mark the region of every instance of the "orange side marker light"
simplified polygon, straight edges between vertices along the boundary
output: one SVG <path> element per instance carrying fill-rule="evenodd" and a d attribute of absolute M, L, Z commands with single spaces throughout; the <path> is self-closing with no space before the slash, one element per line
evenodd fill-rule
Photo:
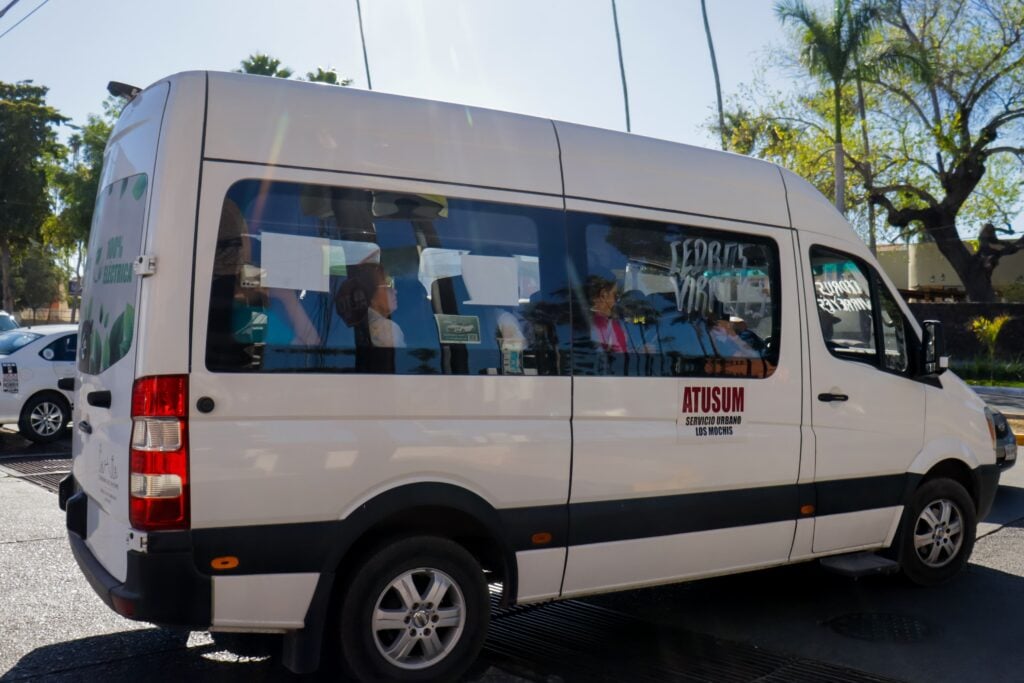
<path fill-rule="evenodd" d="M 810 504 L 801 505 L 800 512 L 802 516 L 812 516 L 815 512 L 815 506 Z"/>
<path fill-rule="evenodd" d="M 531 540 L 534 545 L 544 545 L 550 543 L 552 540 L 552 534 L 548 532 L 539 532 L 532 535 Z"/>
<path fill-rule="evenodd" d="M 231 556 L 223 556 L 215 558 L 211 561 L 211 567 L 216 570 L 230 570 L 238 567 L 239 561 L 237 557 Z"/>

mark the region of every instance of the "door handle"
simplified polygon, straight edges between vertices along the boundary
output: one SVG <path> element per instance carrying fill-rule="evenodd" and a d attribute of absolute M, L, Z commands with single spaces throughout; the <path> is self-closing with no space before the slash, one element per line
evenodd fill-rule
<path fill-rule="evenodd" d="M 825 402 L 831 402 L 835 401 L 844 402 L 849 399 L 848 395 L 844 394 L 830 393 L 822 393 L 818 395 L 818 400 Z"/>
<path fill-rule="evenodd" d="M 103 391 L 95 391 L 89 392 L 86 396 L 87 403 L 92 406 L 104 408 L 110 408 L 111 404 L 111 393 L 108 389 Z"/>
<path fill-rule="evenodd" d="M 78 429 L 86 434 L 92 434 L 92 428 L 89 422 L 82 420 L 77 425 Z"/>

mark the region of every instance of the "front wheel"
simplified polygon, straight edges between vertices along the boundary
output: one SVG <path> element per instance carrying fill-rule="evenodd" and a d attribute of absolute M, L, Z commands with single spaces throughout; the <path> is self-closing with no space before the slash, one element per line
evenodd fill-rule
<path fill-rule="evenodd" d="M 63 435 L 70 418 L 70 408 L 64 398 L 56 394 L 42 393 L 34 396 L 28 400 L 22 409 L 19 421 L 19 432 L 25 438 L 38 443 L 47 443 L 57 440 Z"/>
<path fill-rule="evenodd" d="M 420 536 L 402 539 L 379 548 L 366 559 L 356 571 L 345 592 L 340 615 L 340 638 L 344 663 L 357 680 L 431 681 L 456 679 L 474 662 L 482 646 L 489 620 L 489 602 L 482 569 L 474 557 L 458 544 L 444 538 Z"/>
<path fill-rule="evenodd" d="M 935 479 L 924 484 L 917 491 L 903 521 L 900 552 L 902 571 L 911 581 L 920 585 L 936 585 L 947 581 L 957 574 L 967 563 L 975 543 L 977 521 L 974 502 L 961 484 L 950 479 Z"/>

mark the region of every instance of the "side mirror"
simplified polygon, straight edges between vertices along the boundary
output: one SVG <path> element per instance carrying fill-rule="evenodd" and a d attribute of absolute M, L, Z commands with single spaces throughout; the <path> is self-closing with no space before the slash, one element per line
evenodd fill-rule
<path fill-rule="evenodd" d="M 923 343 L 922 374 L 936 376 L 940 375 L 948 369 L 949 357 L 945 355 L 945 343 L 942 322 L 934 320 L 923 321 Z"/>

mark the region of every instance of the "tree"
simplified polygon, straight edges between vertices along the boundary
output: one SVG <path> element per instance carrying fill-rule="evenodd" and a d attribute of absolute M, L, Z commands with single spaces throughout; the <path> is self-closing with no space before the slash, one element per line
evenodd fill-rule
<path fill-rule="evenodd" d="M 728 149 L 723 102 L 720 79 L 717 64 L 716 56 L 708 19 L 705 0 L 701 0 L 701 10 L 712 67 L 715 85 L 721 145 L 723 150 Z"/>
<path fill-rule="evenodd" d="M 4 308 L 10 311 L 14 306 L 14 294 L 12 284 L 12 250 L 24 246 L 37 235 L 50 210 L 50 200 L 47 190 L 47 168 L 64 155 L 64 149 L 58 142 L 54 127 L 68 120 L 45 102 L 47 88 L 24 81 L 13 84 L 0 82 L 0 158 L 0 266 Z"/>
<path fill-rule="evenodd" d="M 37 243 L 32 243 L 19 260 L 14 275 L 14 301 L 18 308 L 29 308 L 33 310 L 33 318 L 38 320 L 37 309 L 48 308 L 59 297 L 61 289 L 62 273 L 55 263 L 53 253 Z"/>
<path fill-rule="evenodd" d="M 282 78 L 289 78 L 293 75 L 293 70 L 287 67 L 281 67 L 281 61 L 265 53 L 255 53 L 242 60 L 240 64 L 241 68 L 234 70 L 238 73 L 242 73 Z"/>
<path fill-rule="evenodd" d="M 856 55 L 865 47 L 872 28 L 879 18 L 879 8 L 874 2 L 866 1 L 854 5 L 854 0 L 835 0 L 832 16 L 826 18 L 807 7 L 804 0 L 782 0 L 776 4 L 776 13 L 783 23 L 792 21 L 801 26 L 800 39 L 802 46 L 801 61 L 812 75 L 829 81 L 832 88 L 833 100 L 835 201 L 840 212 L 845 212 L 845 165 L 843 143 L 842 115 L 843 86 L 853 77 Z"/>
<path fill-rule="evenodd" d="M 100 115 L 90 114 L 85 125 L 69 138 L 68 143 L 72 153 L 66 164 L 56 167 L 52 172 L 51 185 L 57 197 L 57 211 L 49 216 L 43 224 L 41 233 L 43 241 L 55 249 L 62 262 L 67 279 L 80 278 L 85 246 L 89 235 L 102 167 L 105 148 L 117 117 L 120 101 L 112 97 L 103 103 L 104 114 Z M 71 297 L 72 321 L 76 318 L 76 297 Z"/>
<path fill-rule="evenodd" d="M 922 231 L 934 242 L 964 283 L 969 300 L 988 301 L 995 299 L 990 277 L 1001 257 L 1024 248 L 1024 239 L 1001 242 L 994 227 L 980 230 L 980 248 L 974 253 L 962 241 L 960 221 L 972 204 L 987 204 L 994 213 L 1019 196 L 1019 186 L 1014 190 L 1024 152 L 1024 3 L 996 0 L 889 0 L 883 15 L 883 36 L 902 66 L 865 81 L 877 92 L 879 112 L 875 119 L 893 138 L 889 154 L 875 154 L 875 177 L 867 188 L 871 201 L 884 209 L 888 223 L 905 231 Z"/>
<path fill-rule="evenodd" d="M 306 81 L 325 83 L 333 85 L 348 86 L 354 81 L 350 78 L 340 79 L 335 69 L 325 69 L 318 66 L 316 72 L 307 72 L 306 77 Z"/>

